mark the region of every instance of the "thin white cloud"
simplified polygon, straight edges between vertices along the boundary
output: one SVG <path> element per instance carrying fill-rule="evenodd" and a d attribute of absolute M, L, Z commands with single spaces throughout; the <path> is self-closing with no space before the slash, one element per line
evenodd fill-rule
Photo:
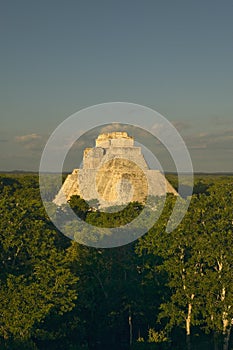
<path fill-rule="evenodd" d="M 43 146 L 45 142 L 44 137 L 41 136 L 41 135 L 34 133 L 30 133 L 32 134 L 29 134 L 17 136 L 14 139 L 17 144 L 21 146 L 21 147 L 18 148 L 24 148 L 22 149 L 26 150 L 31 153 L 31 152 L 36 153 L 41 153 Z"/>
<path fill-rule="evenodd" d="M 22 143 L 26 142 L 30 142 L 34 140 L 38 140 L 42 138 L 41 136 L 35 133 L 31 133 L 33 134 L 22 135 L 20 136 L 16 136 L 15 139 L 17 142 L 22 142 Z"/>
<path fill-rule="evenodd" d="M 165 128 L 166 130 L 166 126 L 162 123 L 155 123 L 151 128 L 151 129 L 153 132 L 157 132 L 164 131 Z"/>
<path fill-rule="evenodd" d="M 117 131 L 124 131 L 128 129 L 128 126 L 126 125 L 121 125 L 120 123 L 116 122 L 114 123 L 112 123 L 108 125 L 102 127 L 99 131 L 99 133 L 105 133 Z"/>
<path fill-rule="evenodd" d="M 202 149 L 217 150 L 215 149 L 222 150 L 229 150 L 233 148 L 233 130 L 221 130 L 209 133 L 207 132 L 203 132 L 185 137 L 185 140 L 189 149 Z"/>
<path fill-rule="evenodd" d="M 171 122 L 178 131 L 181 131 L 186 130 L 191 128 L 191 124 L 185 121 L 181 121 L 177 120 L 178 121 L 173 121 Z"/>

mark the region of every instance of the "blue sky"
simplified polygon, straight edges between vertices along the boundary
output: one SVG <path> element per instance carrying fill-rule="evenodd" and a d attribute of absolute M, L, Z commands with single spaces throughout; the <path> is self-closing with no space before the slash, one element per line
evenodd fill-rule
<path fill-rule="evenodd" d="M 38 170 L 42 149 L 51 132 L 68 116 L 85 107 L 104 102 L 117 101 L 131 102 L 151 107 L 163 115 L 175 125 L 184 139 L 190 152 L 195 171 L 233 171 L 233 20 L 233 2 L 229 0 L 218 1 L 212 0 L 178 0 L 112 1 L 46 0 L 38 1 L 27 0 L 16 1 L 1 1 L 0 22 L 0 40 L 1 46 L 0 65 L 1 69 L 0 92 L 0 116 L 1 120 L 0 139 L 0 170 L 22 169 L 27 170 Z"/>

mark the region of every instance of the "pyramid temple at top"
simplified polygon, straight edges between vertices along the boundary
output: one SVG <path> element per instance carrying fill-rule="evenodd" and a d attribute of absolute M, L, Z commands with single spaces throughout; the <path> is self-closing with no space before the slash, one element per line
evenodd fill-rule
<path fill-rule="evenodd" d="M 83 164 L 82 168 L 73 170 L 72 174 L 68 175 L 65 181 L 53 202 L 58 205 L 62 205 L 68 201 L 72 195 L 78 195 L 87 201 L 97 199 L 99 203 L 100 207 L 105 207 L 126 204 L 133 201 L 145 202 L 148 195 L 161 196 L 169 193 L 178 194 L 175 190 L 159 170 L 150 170 L 141 151 L 141 147 L 134 146 L 134 139 L 125 132 L 112 132 L 108 133 L 100 134 L 96 140 L 96 144 L 94 148 L 85 148 L 83 156 Z"/>

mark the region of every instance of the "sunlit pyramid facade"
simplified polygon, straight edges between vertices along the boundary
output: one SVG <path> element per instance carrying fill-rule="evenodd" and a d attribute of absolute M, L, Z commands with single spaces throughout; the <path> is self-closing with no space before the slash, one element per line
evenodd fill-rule
<path fill-rule="evenodd" d="M 72 174 L 68 175 L 62 187 L 54 200 L 54 204 L 61 205 L 65 203 L 74 195 L 78 195 L 87 201 L 98 200 L 100 207 L 105 207 L 119 205 L 124 205 L 133 201 L 145 202 L 148 195 L 158 196 L 162 196 L 168 193 L 178 194 L 175 190 L 159 170 L 153 170 L 149 168 L 141 151 L 141 147 L 134 146 L 134 139 L 125 132 L 114 132 L 108 133 L 100 134 L 96 140 L 94 148 L 85 148 L 83 156 L 83 167 L 79 169 L 74 169 Z"/>

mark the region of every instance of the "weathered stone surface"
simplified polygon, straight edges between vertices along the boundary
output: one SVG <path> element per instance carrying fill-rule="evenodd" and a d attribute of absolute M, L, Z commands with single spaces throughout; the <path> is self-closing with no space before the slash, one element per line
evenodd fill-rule
<path fill-rule="evenodd" d="M 148 188 L 146 176 L 143 171 L 139 168 L 137 164 L 130 160 L 122 158 L 113 158 L 113 159 L 106 161 L 98 170 L 96 174 L 95 184 L 97 192 L 102 200 L 106 202 L 113 203 L 123 204 L 127 202 L 134 201 L 138 201 L 143 202 L 147 195 Z"/>
<path fill-rule="evenodd" d="M 177 195 L 177 193 L 159 170 L 150 170 L 141 152 L 141 147 L 134 147 L 134 140 L 125 132 L 112 132 L 114 133 L 100 134 L 96 140 L 96 147 L 85 149 L 83 159 L 83 168 L 74 170 L 66 179 L 54 202 L 58 205 L 65 203 L 73 195 L 79 195 L 86 200 L 98 199 L 101 207 L 116 205 L 125 204 L 131 201 L 137 201 L 144 202 L 148 194 L 161 196 L 169 192 Z"/>
<path fill-rule="evenodd" d="M 133 147 L 134 143 L 134 141 L 132 137 L 128 136 L 129 135 L 125 132 L 111 132 L 113 133 L 108 133 L 100 134 L 96 140 L 96 147 L 101 147 L 105 148 L 112 147 L 129 147 L 129 146 Z"/>

